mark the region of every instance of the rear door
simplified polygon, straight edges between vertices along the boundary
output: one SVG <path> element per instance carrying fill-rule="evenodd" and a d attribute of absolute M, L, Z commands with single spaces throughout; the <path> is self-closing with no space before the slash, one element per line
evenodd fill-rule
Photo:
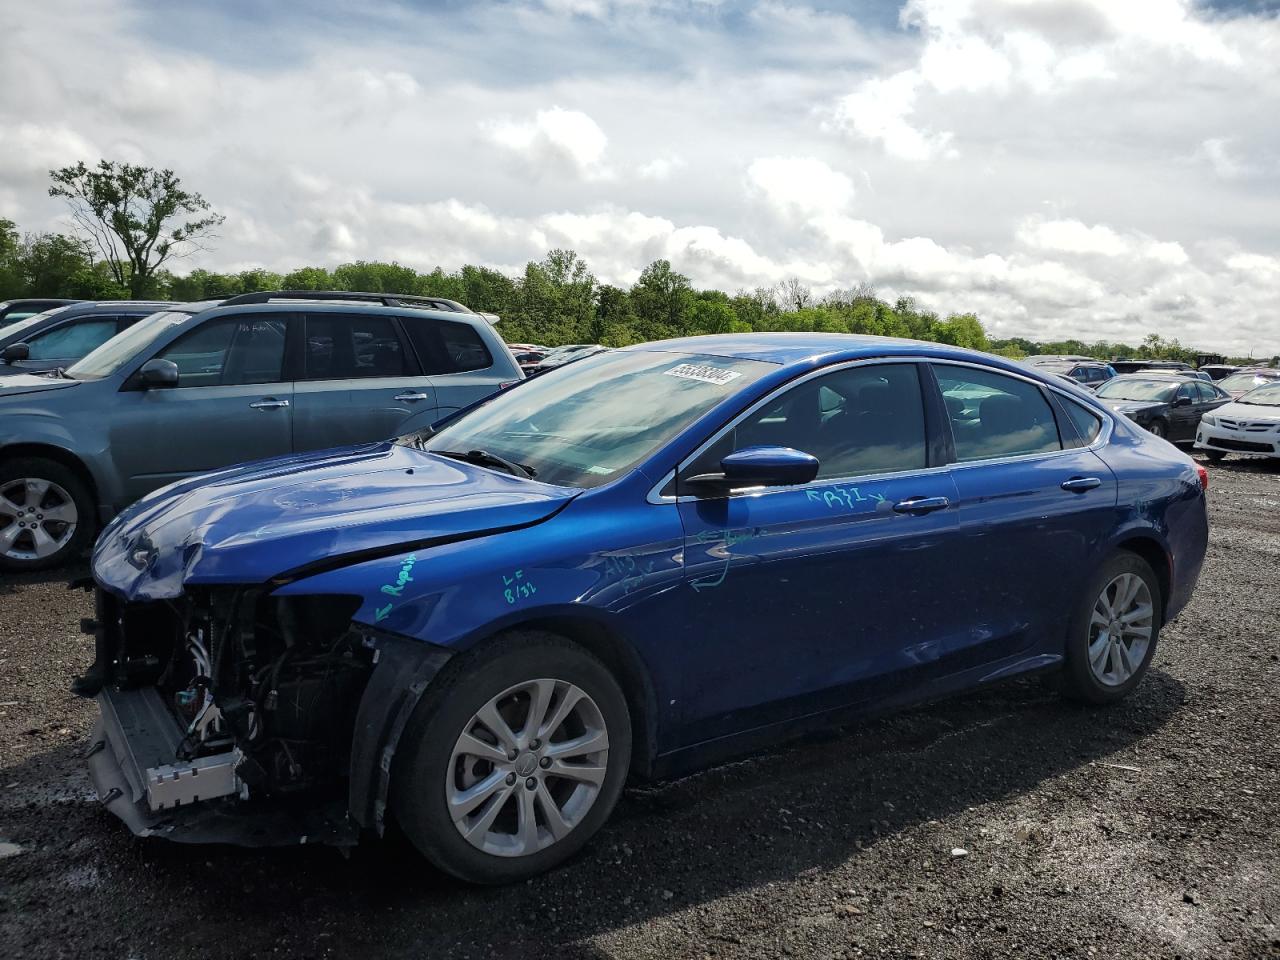
<path fill-rule="evenodd" d="M 498 391 L 504 381 L 518 379 L 517 371 L 501 368 L 488 344 L 474 326 L 464 322 L 445 320 L 429 316 L 404 316 L 401 321 L 423 370 L 428 375 L 435 392 L 438 417 L 442 418 Z"/>
<path fill-rule="evenodd" d="M 973 637 L 984 637 L 992 652 L 1010 657 L 1047 638 L 1061 638 L 1068 610 L 1080 593 L 1093 551 L 1114 526 L 1117 484 L 1108 467 L 1086 444 L 1082 446 L 1071 423 L 1060 423 L 1048 390 L 1031 379 L 974 365 L 937 362 L 931 364 L 949 414 L 955 461 L 952 471 L 958 496 L 958 519 L 966 546 L 966 585 L 957 595 L 957 607 Z M 1054 394 L 1094 421 L 1090 442 L 1097 437 L 1103 420 L 1064 395 Z"/>
<path fill-rule="evenodd" d="M 246 461 L 287 454 L 292 450 L 291 408 L 292 384 L 284 380 L 285 345 L 290 317 L 277 313 L 213 318 L 163 348 L 156 357 L 174 362 L 180 371 L 177 387 L 143 390 L 131 381 L 125 384 L 109 431 L 112 455 L 130 500 L 183 477 Z"/>
<path fill-rule="evenodd" d="M 436 419 L 436 401 L 431 382 L 420 369 L 392 315 L 372 313 L 334 313 L 318 311 L 306 314 L 301 375 L 295 386 L 294 445 L 299 452 L 391 438 L 421 422 L 424 426 Z"/>

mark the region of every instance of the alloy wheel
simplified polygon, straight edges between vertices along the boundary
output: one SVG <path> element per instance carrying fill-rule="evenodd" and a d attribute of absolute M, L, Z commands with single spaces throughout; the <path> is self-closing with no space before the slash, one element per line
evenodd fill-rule
<path fill-rule="evenodd" d="M 78 512 L 74 501 L 68 491 L 58 484 L 41 478 L 15 478 L 0 485 L 0 554 L 9 560 L 30 561 L 48 558 L 64 548 L 74 536 L 78 520 Z"/>
<path fill-rule="evenodd" d="M 1143 663 L 1151 642 L 1154 623 L 1154 609 L 1150 589 L 1142 578 L 1133 573 L 1123 573 L 1112 580 L 1101 592 L 1095 603 L 1090 617 L 1088 656 L 1093 676 L 1106 687 L 1120 686 L 1130 679 Z"/>
<path fill-rule="evenodd" d="M 514 685 L 488 701 L 468 722 L 454 744 L 444 788 L 450 816 L 459 833 L 473 846 L 494 856 L 515 857 L 531 855 L 566 837 L 579 825 L 598 798 L 608 769 L 609 738 L 601 709 L 583 689 L 567 681 L 545 678 Z"/>

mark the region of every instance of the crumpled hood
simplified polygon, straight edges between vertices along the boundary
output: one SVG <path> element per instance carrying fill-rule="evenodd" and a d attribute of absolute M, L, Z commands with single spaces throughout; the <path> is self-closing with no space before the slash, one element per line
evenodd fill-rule
<path fill-rule="evenodd" d="M 371 551 L 401 552 L 436 540 L 457 539 L 532 524 L 548 518 L 580 491 L 533 482 L 386 442 L 340 450 L 261 461 L 179 482 L 147 496 L 120 514 L 103 532 L 94 550 L 92 575 L 103 586 L 132 600 L 153 600 L 180 596 L 185 584 L 257 584 L 313 563 L 368 559 Z"/>
<path fill-rule="evenodd" d="M 72 389 L 81 385 L 82 381 L 55 378 L 23 372 L 11 375 L 5 373 L 0 381 L 0 401 L 7 397 L 54 390 Z M 12 369 L 6 366 L 0 366 L 0 372 Z"/>
<path fill-rule="evenodd" d="M 1168 405 L 1158 401 L 1144 401 L 1110 400 L 1103 398 L 1097 398 L 1113 411 L 1132 417 L 1139 413 L 1146 412 L 1155 413 Z"/>

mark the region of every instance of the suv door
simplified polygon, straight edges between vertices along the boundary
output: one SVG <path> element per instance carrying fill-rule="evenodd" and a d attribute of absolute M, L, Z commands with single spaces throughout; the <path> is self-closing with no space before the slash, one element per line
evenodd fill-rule
<path fill-rule="evenodd" d="M 403 316 L 401 321 L 423 370 L 429 377 L 435 392 L 438 418 L 442 418 L 498 391 L 504 381 L 519 378 L 514 370 L 502 371 L 497 368 L 492 351 L 474 326 L 464 322 L 444 320 L 429 316 Z"/>
<path fill-rule="evenodd" d="M 176 387 L 143 390 L 131 378 L 122 389 L 119 413 L 111 418 L 109 434 L 113 459 L 124 483 L 126 499 L 131 501 L 160 486 L 191 475 L 238 463 L 292 452 L 291 407 L 292 385 L 282 379 L 289 318 L 278 313 L 212 318 L 161 349 L 155 357 L 175 362 L 180 372 Z"/>
<path fill-rule="evenodd" d="M 1091 417 L 1095 426 L 1082 445 L 1072 424 L 1065 422 L 1060 430 L 1047 390 L 1031 379 L 972 365 L 936 361 L 931 365 L 948 411 L 955 459 L 952 473 L 958 495 L 958 519 L 966 545 L 965 586 L 955 593 L 967 631 L 985 640 L 994 653 L 1013 657 L 1033 644 L 1061 638 L 1067 616 L 1091 570 L 1088 564 L 1100 542 L 1114 526 L 1118 484 L 1106 464 L 1088 447 L 1103 426 L 1101 419 L 1063 394 L 1055 394 L 1062 404 L 1078 408 L 1083 423 Z"/>
<path fill-rule="evenodd" d="M 422 376 L 391 315 L 375 314 L 314 312 L 306 314 L 301 378 L 295 383 L 294 447 L 300 451 L 388 439 L 418 425 L 427 426 L 436 419 L 436 404 L 430 381 Z"/>
<path fill-rule="evenodd" d="M 679 643 L 687 661 L 684 724 L 688 743 L 855 702 L 891 683 L 898 685 L 936 671 L 938 662 L 952 653 L 953 584 L 965 566 L 958 552 L 955 489 L 938 447 L 931 446 L 920 366 L 913 362 L 856 364 L 807 378 L 748 412 L 680 470 L 676 486 L 685 535 L 682 619 L 689 632 Z M 715 496 L 684 495 L 679 477 L 718 471 L 720 458 L 733 450 L 760 445 L 785 445 L 815 455 L 821 463 L 818 477 L 810 484 Z"/>

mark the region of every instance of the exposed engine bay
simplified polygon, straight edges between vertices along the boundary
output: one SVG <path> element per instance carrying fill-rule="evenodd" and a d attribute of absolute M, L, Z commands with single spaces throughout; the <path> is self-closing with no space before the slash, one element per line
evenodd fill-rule
<path fill-rule="evenodd" d="M 97 598 L 98 667 L 103 673 L 101 734 L 89 751 L 111 750 L 124 782 L 113 788 L 133 803 L 154 813 L 210 801 L 237 803 L 259 799 L 340 795 L 348 772 L 356 715 L 377 655 L 370 637 L 350 623 L 359 602 L 356 597 L 271 597 L 262 589 L 225 587 L 199 590 L 175 600 L 127 603 L 100 589 Z"/>

